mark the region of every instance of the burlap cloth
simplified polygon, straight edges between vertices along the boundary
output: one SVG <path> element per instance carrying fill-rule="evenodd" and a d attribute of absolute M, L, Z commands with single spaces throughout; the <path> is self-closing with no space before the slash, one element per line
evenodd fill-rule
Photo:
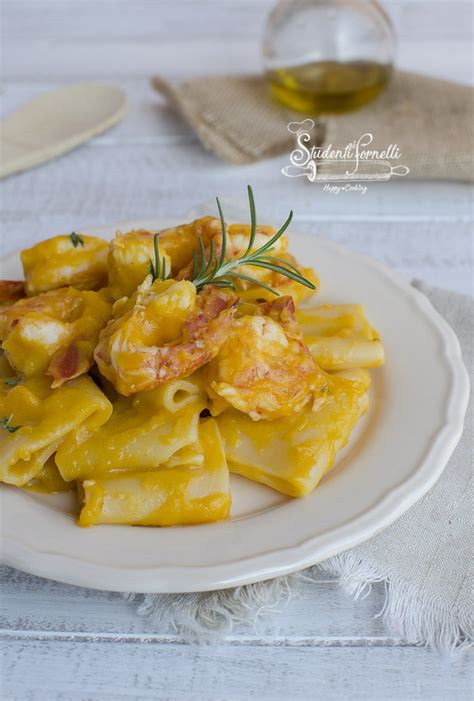
<path fill-rule="evenodd" d="M 396 142 L 402 155 L 400 162 L 411 170 L 407 177 L 413 178 L 473 181 L 473 158 L 474 90 L 470 87 L 420 75 L 400 71 L 394 73 L 385 91 L 373 102 L 362 109 L 347 114 L 323 117 L 316 122 L 312 142 L 317 146 L 330 144 L 340 149 L 369 131 L 375 137 L 370 147 L 382 149 Z M 200 77 L 175 86 L 156 75 L 152 80 L 153 87 L 167 98 L 195 131 L 205 148 L 209 149 L 225 160 L 238 164 L 250 163 L 291 151 L 295 144 L 295 135 L 288 131 L 287 126 L 290 121 L 303 120 L 305 116 L 282 107 L 270 96 L 265 79 L 261 76 L 244 76 Z"/>

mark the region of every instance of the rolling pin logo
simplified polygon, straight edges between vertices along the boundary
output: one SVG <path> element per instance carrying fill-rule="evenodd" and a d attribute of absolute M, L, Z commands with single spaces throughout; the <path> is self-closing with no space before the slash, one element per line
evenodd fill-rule
<path fill-rule="evenodd" d="M 401 159 L 401 153 L 397 144 L 391 144 L 383 149 L 367 148 L 372 144 L 374 137 L 372 133 L 368 132 L 341 148 L 335 148 L 332 144 L 322 147 L 311 145 L 311 132 L 315 126 L 314 120 L 306 119 L 301 122 L 289 122 L 287 129 L 296 136 L 297 147 L 290 154 L 290 165 L 284 167 L 281 172 L 288 177 L 305 177 L 311 182 L 351 182 L 384 181 L 388 180 L 393 176 L 403 176 L 409 174 L 409 167 L 400 164 L 393 165 L 392 161 Z"/>

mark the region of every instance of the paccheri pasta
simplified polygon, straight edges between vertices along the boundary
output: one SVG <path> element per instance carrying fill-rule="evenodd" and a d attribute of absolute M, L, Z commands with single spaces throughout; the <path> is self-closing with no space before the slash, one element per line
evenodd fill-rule
<path fill-rule="evenodd" d="M 162 526 L 204 523 L 228 518 L 231 505 L 229 472 L 234 472 L 293 497 L 303 497 L 314 490 L 368 406 L 369 375 L 367 370 L 385 362 L 382 342 L 357 304 L 310 306 L 306 300 L 319 289 L 318 277 L 310 268 L 302 267 L 288 251 L 287 231 L 291 215 L 279 230 L 257 225 L 253 195 L 249 187 L 251 224 L 226 224 L 218 200 L 219 218 L 208 216 L 169 230 L 119 232 L 111 243 L 78 232 L 49 239 L 21 253 L 26 281 L 0 281 L 0 433 L 1 481 L 19 488 L 50 493 L 75 489 L 79 500 L 79 525 L 114 524 Z"/>

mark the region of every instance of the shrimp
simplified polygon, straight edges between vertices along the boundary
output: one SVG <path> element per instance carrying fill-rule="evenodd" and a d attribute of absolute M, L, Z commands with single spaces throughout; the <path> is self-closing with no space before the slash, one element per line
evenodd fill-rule
<path fill-rule="evenodd" d="M 205 369 L 205 376 L 210 384 L 213 403 L 213 414 L 218 414 L 231 406 L 247 414 L 254 420 L 275 419 L 301 411 L 310 401 L 314 402 L 324 396 L 327 380 L 325 374 L 317 366 L 299 331 L 294 318 L 294 303 L 291 296 L 261 305 L 254 305 L 250 313 L 234 319 L 226 341 L 217 355 Z M 243 305 L 242 309 L 249 309 L 249 305 Z"/>
<path fill-rule="evenodd" d="M 130 296 L 144 280 L 149 272 L 150 261 L 154 261 L 155 256 L 154 247 L 154 232 L 141 229 L 131 231 L 125 234 L 117 233 L 115 239 L 111 241 L 108 257 L 109 281 L 109 290 L 114 299 L 118 299 L 123 296 Z M 164 261 L 167 270 L 171 270 L 171 262 L 169 257 L 159 245 L 158 252 L 160 264 Z"/>
<path fill-rule="evenodd" d="M 167 254 L 171 260 L 171 267 L 173 276 L 178 276 L 179 272 L 190 266 L 192 271 L 193 251 L 199 252 L 199 240 L 201 239 L 206 249 L 214 237 L 221 237 L 222 230 L 220 221 L 218 218 L 210 216 L 204 216 L 189 223 L 163 230 L 158 232 L 158 239 L 160 250 Z"/>
<path fill-rule="evenodd" d="M 21 256 L 25 277 L 25 290 L 28 297 L 46 291 L 60 288 L 71 285 L 79 289 L 96 290 L 106 286 L 108 278 L 107 269 L 107 257 L 109 244 L 101 239 L 73 232 L 71 235 L 60 235 L 41 242 L 32 247 L 21 252 Z"/>
<path fill-rule="evenodd" d="M 45 372 L 53 378 L 52 387 L 58 387 L 68 380 L 87 372 L 92 363 L 92 353 L 98 339 L 100 330 L 111 316 L 112 306 L 102 292 L 81 291 L 71 287 L 47 292 L 34 297 L 21 299 L 11 306 L 0 311 L 0 341 L 10 364 L 19 372 L 27 376 Z"/>
<path fill-rule="evenodd" d="M 286 263 L 289 268 L 294 267 L 304 277 L 314 284 L 316 289 L 312 289 L 305 286 L 280 273 L 270 270 L 266 270 L 264 275 L 261 274 L 259 269 L 251 266 L 242 266 L 241 271 L 248 275 L 256 277 L 274 290 L 279 295 L 293 297 L 296 304 L 300 304 L 301 302 L 315 294 L 319 288 L 320 284 L 318 277 L 312 268 L 301 266 L 293 256 L 287 252 L 276 254 L 272 251 L 270 255 L 277 255 L 283 262 L 279 264 L 284 268 Z M 244 280 L 239 280 L 236 290 L 242 300 L 245 301 L 263 300 L 270 301 L 275 299 L 275 295 L 270 291 L 255 284 L 250 283 Z M 257 276 L 254 271 L 258 271 Z"/>
<path fill-rule="evenodd" d="M 282 274 L 268 269 L 249 265 L 240 265 L 238 272 L 254 278 L 257 282 L 240 279 L 233 279 L 236 292 L 243 301 L 265 300 L 270 301 L 275 298 L 275 294 L 258 284 L 259 281 L 275 290 L 278 295 L 291 295 L 299 303 L 314 294 L 314 290 L 302 285 Z M 226 227 L 227 241 L 226 260 L 242 257 L 246 253 L 251 231 L 250 225 L 242 224 L 231 224 Z M 276 241 L 274 246 L 266 255 L 279 258 L 281 267 L 295 268 L 300 274 L 308 279 L 318 288 L 319 284 L 319 279 L 311 268 L 299 265 L 295 258 L 287 252 L 288 242 L 287 236 L 283 235 Z M 206 226 L 206 236 L 202 237 L 207 261 L 210 254 L 210 243 L 212 239 L 214 252 L 217 257 L 220 255 L 222 242 L 222 228 L 219 220 L 214 220 Z M 276 231 L 272 226 L 257 226 L 255 240 L 251 251 L 258 249 L 275 235 Z M 190 259 L 185 267 L 181 269 L 177 275 L 177 279 L 191 279 L 193 270 L 193 260 Z"/>
<path fill-rule="evenodd" d="M 234 259 L 242 256 L 246 252 L 251 230 L 250 225 L 242 224 L 231 224 L 226 227 L 227 241 L 226 260 Z M 220 220 L 210 217 L 205 217 L 205 225 L 196 229 L 198 237 L 202 239 L 207 261 L 209 256 L 211 240 L 213 243 L 214 253 L 216 257 L 220 256 L 222 244 L 222 226 Z M 257 226 L 255 241 L 252 251 L 264 244 L 277 232 L 272 226 Z M 186 265 L 180 269 L 177 275 L 177 279 L 191 279 L 193 268 L 192 252 Z M 278 255 L 286 250 L 288 243 L 287 236 L 281 236 L 271 254 Z M 245 273 L 259 279 L 268 277 L 268 270 L 247 267 Z M 194 250 L 200 254 L 197 238 Z M 236 281 L 238 286 L 241 281 Z M 204 220 L 196 220 L 200 222 Z"/>
<path fill-rule="evenodd" d="M 233 294 L 213 287 L 206 287 L 198 294 L 194 285 L 190 281 L 160 280 L 153 281 L 150 274 L 130 298 L 117 301 L 114 306 L 114 317 L 102 332 L 94 356 L 101 373 L 112 382 L 119 393 L 128 396 L 137 392 L 147 390 L 174 379 L 188 376 L 214 357 L 225 340 L 234 314 L 237 300 Z"/>
<path fill-rule="evenodd" d="M 267 269 L 244 265 L 240 267 L 239 271 L 260 281 L 271 287 L 280 295 L 284 296 L 291 295 L 297 304 L 316 292 L 279 273 Z M 279 264 L 284 268 L 284 263 L 297 269 L 300 274 L 308 279 L 319 288 L 319 279 L 311 268 L 301 266 L 288 251 L 288 238 L 284 234 L 276 241 L 275 246 L 265 254 L 279 259 L 284 262 Z M 251 229 L 249 225 L 239 224 L 228 225 L 228 236 L 232 246 L 232 257 L 237 258 L 243 255 L 246 251 Z M 271 292 L 254 283 L 239 279 L 236 283 L 236 291 L 242 301 L 261 300 L 273 301 L 276 296 Z M 276 234 L 276 230 L 271 226 L 257 226 L 257 232 L 252 250 L 257 249 Z"/>
<path fill-rule="evenodd" d="M 238 316 L 244 316 L 248 315 L 259 316 L 268 316 L 281 325 L 287 331 L 294 334 L 301 334 L 300 327 L 296 318 L 296 306 L 292 296 L 279 296 L 271 301 L 253 302 L 244 302 L 239 305 Z"/>

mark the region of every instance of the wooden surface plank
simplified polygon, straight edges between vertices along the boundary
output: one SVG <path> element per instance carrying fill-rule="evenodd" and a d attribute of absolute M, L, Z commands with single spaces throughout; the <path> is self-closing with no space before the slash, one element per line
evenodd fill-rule
<path fill-rule="evenodd" d="M 4 0 L 3 5 L 7 38 L 12 41 L 29 41 L 36 38 L 40 28 L 42 37 L 56 39 L 67 27 L 70 38 L 87 41 L 100 41 L 106 36 L 122 41 L 168 38 L 171 34 L 192 40 L 197 36 L 215 39 L 224 36 L 260 38 L 263 23 L 275 2 L 270 0 L 199 0 L 200 11 L 195 11 L 195 0 L 90 0 Z M 469 39 L 473 30 L 469 25 L 472 14 L 472 3 L 468 0 L 380 0 L 390 17 L 396 30 L 402 37 L 414 40 L 436 38 L 444 40 L 448 38 Z M 94 21 L 88 23 L 85 18 L 93 17 Z"/>
<path fill-rule="evenodd" d="M 41 0 L 7 0 L 3 5 L 5 43 L 3 74 L 5 78 L 20 77 L 88 77 L 150 74 L 160 71 L 169 76 L 186 75 L 207 72 L 217 73 L 254 71 L 260 69 L 260 45 L 259 41 L 272 0 L 259 1 L 241 0 L 237 3 L 211 0 L 200 0 L 198 12 L 191 2 L 122 1 L 112 5 L 108 2 Z M 384 4 L 392 19 L 398 36 L 397 65 L 402 68 L 467 82 L 473 81 L 470 60 L 472 41 L 472 4 L 466 1 L 413 2 L 409 0 L 388 0 Z M 442 39 L 443 51 L 438 50 Z M 217 51 L 220 61 L 214 60 Z"/>
<path fill-rule="evenodd" d="M 134 636 L 166 641 L 170 636 L 170 631 L 158 627 L 136 614 L 137 603 L 126 602 L 120 594 L 69 586 L 26 574 L 3 566 L 0 570 L 0 585 L 2 592 L 0 603 L 0 627 L 2 634 L 17 632 L 68 636 L 130 640 Z M 378 614 L 382 609 L 384 601 L 384 585 L 374 585 L 371 595 L 357 602 L 357 606 L 337 585 L 334 579 L 315 570 L 315 582 L 302 583 L 289 601 L 282 600 L 274 616 L 260 618 L 255 630 L 245 627 L 232 631 L 231 638 L 237 640 L 266 635 L 268 640 L 280 645 L 287 641 L 307 639 L 318 640 L 321 644 L 342 641 L 368 641 L 372 644 L 399 644 L 401 640 L 390 635 Z M 174 634 L 172 639 L 181 639 Z"/>
<path fill-rule="evenodd" d="M 118 145 L 139 146 L 164 146 L 173 147 L 178 151 L 183 150 L 183 156 L 198 145 L 198 139 L 187 124 L 151 86 L 148 76 L 142 76 L 136 79 L 125 77 L 113 79 L 114 84 L 124 90 L 128 97 L 128 112 L 119 124 L 97 137 L 82 148 L 90 146 L 114 147 Z M 29 100 L 55 89 L 69 82 L 69 78 L 53 80 L 39 80 L 34 82 L 12 79 L 3 84 L 0 105 L 0 116 L 7 116 Z M 272 171 L 274 165 L 286 165 L 287 157 L 267 160 L 259 165 Z M 392 178 L 390 183 L 378 183 L 383 188 L 389 189 L 398 184 L 405 184 L 405 179 Z M 252 166 L 228 166 L 237 173 L 256 167 Z M 181 170 L 187 161 L 179 160 L 181 154 L 177 153 L 177 165 Z M 430 197 L 427 191 L 423 199 L 436 202 L 437 197 Z M 451 200 L 445 197 L 443 203 L 446 210 L 450 206 Z M 218 158 L 211 154 L 211 158 L 217 165 L 221 164 Z M 320 184 L 306 184 L 313 189 L 321 188 Z M 287 185 L 290 180 L 281 178 Z M 298 188 L 305 183 L 299 182 Z M 423 185 L 423 181 L 416 184 Z"/>
<path fill-rule="evenodd" d="M 434 674 L 432 655 L 423 648 L 390 647 L 322 646 L 305 641 L 284 647 L 257 643 L 215 646 L 198 648 L 173 644 L 88 642 L 80 643 L 72 641 L 44 638 L 40 640 L 19 635 L 5 641 L 5 669 L 9 670 L 4 685 L 5 698 L 11 701 L 67 701 L 79 700 L 101 701 L 127 699 L 190 699 L 197 700 L 254 698 L 271 700 L 324 699 L 328 701 L 356 700 L 451 701 L 464 700 L 469 678 L 467 655 L 457 656 L 453 661 L 437 660 L 438 673 Z"/>
<path fill-rule="evenodd" d="M 261 208 L 266 206 L 278 216 L 285 215 L 291 205 L 299 216 L 349 217 L 353 215 L 386 218 L 406 216 L 435 218 L 439 215 L 456 219 L 472 217 L 472 187 L 467 184 L 424 181 L 416 184 L 416 195 L 412 182 L 402 179 L 385 183 L 370 183 L 365 196 L 355 192 L 342 192 L 337 196 L 326 193 L 319 184 L 284 177 L 280 169 L 289 162 L 287 155 L 252 165 L 238 167 L 222 162 L 194 141 L 180 148 L 171 143 L 141 145 L 124 143 L 120 149 L 102 147 L 91 142 L 39 168 L 5 179 L 2 184 L 4 212 L 26 215 L 32 211 L 38 214 L 55 216 L 60 211 L 70 211 L 72 215 L 94 213 L 96 224 L 105 223 L 104 211 L 116 213 L 112 220 L 134 217 L 146 217 L 164 208 L 169 214 L 178 215 L 200 201 L 212 199 L 215 195 L 242 198 L 247 181 L 253 184 Z"/>
<path fill-rule="evenodd" d="M 22 43 L 8 43 L 8 49 L 4 53 L 3 75 L 7 79 L 63 79 L 67 77 L 72 80 L 97 79 L 117 79 L 122 77 L 150 75 L 160 73 L 169 79 L 184 79 L 199 75 L 250 73 L 261 70 L 260 47 L 255 41 L 230 38 L 221 42 L 215 42 L 211 51 L 209 40 L 201 39 L 190 42 L 183 39 L 166 40 L 128 41 L 122 45 L 115 41 L 105 40 L 89 44 L 81 41 L 74 43 L 65 36 L 55 41 L 36 39 L 28 43 L 27 53 Z M 397 67 L 403 70 L 411 70 L 422 74 L 431 75 L 467 83 L 472 82 L 472 69 L 469 62 L 472 43 L 467 40 L 449 39 L 443 42 L 443 52 L 439 51 L 439 40 L 425 42 L 400 40 Z M 176 54 L 180 55 L 181 63 L 176 63 Z M 216 51 L 220 56 L 219 62 L 215 60 Z"/>

